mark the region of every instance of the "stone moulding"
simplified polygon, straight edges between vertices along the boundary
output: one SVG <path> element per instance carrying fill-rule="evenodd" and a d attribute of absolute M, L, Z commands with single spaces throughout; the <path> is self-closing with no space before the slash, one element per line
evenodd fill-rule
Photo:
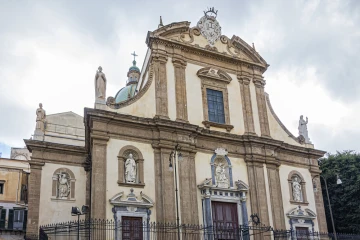
<path fill-rule="evenodd" d="M 171 143 L 177 142 L 181 144 L 195 152 L 207 152 L 212 153 L 218 147 L 226 147 L 218 144 L 220 142 L 225 144 L 230 156 L 234 156 L 243 157 L 247 156 L 251 159 L 261 159 L 264 163 L 274 159 L 278 162 L 295 166 L 312 167 L 310 168 L 318 169 L 316 160 L 324 155 L 324 151 L 289 144 L 279 140 L 250 135 L 239 135 L 230 133 L 211 130 L 192 124 L 163 119 L 137 117 L 98 109 L 85 108 L 84 119 L 85 120 L 86 134 L 90 136 L 90 125 L 92 125 L 92 132 L 96 131 L 112 138 L 130 139 L 132 141 L 148 143 L 152 144 L 154 148 L 159 147 L 172 148 Z M 86 148 L 89 149 L 90 138 L 86 139 Z M 265 156 L 264 149 L 265 145 L 268 152 Z M 271 156 L 273 152 L 275 156 Z"/>
<path fill-rule="evenodd" d="M 269 98 L 269 94 L 265 93 L 265 96 L 267 104 L 271 113 L 277 122 L 281 127 L 288 135 L 290 137 L 295 141 L 301 144 L 304 144 L 298 139 L 300 138 L 295 137 L 285 126 L 278 117 L 274 111 Z"/>

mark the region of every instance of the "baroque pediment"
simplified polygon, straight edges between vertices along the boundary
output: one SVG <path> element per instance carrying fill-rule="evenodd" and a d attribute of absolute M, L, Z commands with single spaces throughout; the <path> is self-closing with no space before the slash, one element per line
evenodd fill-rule
<path fill-rule="evenodd" d="M 129 194 L 125 196 L 123 191 L 115 195 L 111 198 L 109 200 L 112 205 L 117 206 L 132 206 L 145 207 L 149 208 L 153 206 L 154 204 L 153 200 L 145 194 L 141 192 L 138 196 L 136 196 L 133 189 L 130 189 L 130 193 Z"/>
<path fill-rule="evenodd" d="M 198 69 L 197 75 L 200 77 L 213 79 L 221 82 L 230 83 L 232 79 L 229 74 L 228 74 L 224 71 L 219 69 L 208 67 L 207 67 L 199 70 Z"/>
<path fill-rule="evenodd" d="M 161 27 L 152 32 L 149 32 L 147 38 L 147 43 L 149 44 L 151 38 L 166 40 L 173 42 L 177 42 L 185 45 L 193 47 L 197 49 L 202 49 L 218 53 L 226 56 L 244 61 L 250 63 L 255 63 L 261 65 L 265 68 L 269 67 L 268 66 L 267 62 L 257 53 L 255 49 L 239 37 L 234 35 L 230 38 L 224 35 L 221 35 L 218 40 L 215 41 L 214 44 L 210 44 L 208 40 L 201 34 L 201 30 L 197 26 L 190 28 L 190 22 L 186 21 L 169 24 Z"/>
<path fill-rule="evenodd" d="M 291 209 L 286 215 L 290 218 L 297 218 L 312 219 L 316 218 L 316 214 L 311 210 L 307 208 L 306 209 L 302 209 L 301 206 L 298 206 L 298 207 Z"/>

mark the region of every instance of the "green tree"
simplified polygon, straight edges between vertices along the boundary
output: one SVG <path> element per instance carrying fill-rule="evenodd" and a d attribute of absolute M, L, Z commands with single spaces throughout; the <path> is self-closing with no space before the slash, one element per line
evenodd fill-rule
<path fill-rule="evenodd" d="M 322 176 L 326 179 L 328 187 L 329 194 L 335 225 L 336 231 L 340 233 L 355 233 L 360 234 L 360 154 L 353 151 L 345 151 L 334 154 L 330 154 L 319 160 L 320 168 L 322 171 Z M 322 178 L 321 180 L 322 190 L 328 227 L 329 232 L 333 232 L 330 215 L 328 204 L 328 200 L 326 196 L 325 184 Z M 337 176 L 338 174 L 343 184 L 339 185 L 337 184 Z"/>

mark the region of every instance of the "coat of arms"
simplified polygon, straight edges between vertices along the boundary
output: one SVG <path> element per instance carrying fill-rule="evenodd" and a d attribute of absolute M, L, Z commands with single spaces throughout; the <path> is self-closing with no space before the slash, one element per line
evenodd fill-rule
<path fill-rule="evenodd" d="M 214 8 L 211 8 L 206 11 L 204 11 L 204 16 L 198 21 L 197 26 L 200 30 L 201 34 L 206 38 L 210 45 L 211 46 L 213 46 L 218 39 L 220 38 L 221 34 L 221 28 L 217 20 L 216 21 L 217 13 L 217 9 L 215 12 Z"/>

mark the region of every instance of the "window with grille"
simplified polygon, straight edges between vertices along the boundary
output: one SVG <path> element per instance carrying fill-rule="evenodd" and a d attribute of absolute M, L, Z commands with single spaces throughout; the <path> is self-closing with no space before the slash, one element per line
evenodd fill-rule
<path fill-rule="evenodd" d="M 210 89 L 206 89 L 207 97 L 208 111 L 209 121 L 218 123 L 225 124 L 224 102 L 223 99 L 223 92 Z"/>

